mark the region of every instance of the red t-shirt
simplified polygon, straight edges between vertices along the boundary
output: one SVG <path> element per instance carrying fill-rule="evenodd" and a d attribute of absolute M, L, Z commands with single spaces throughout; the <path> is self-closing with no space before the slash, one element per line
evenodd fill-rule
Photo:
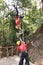
<path fill-rule="evenodd" d="M 27 50 L 27 44 L 26 44 L 22 42 L 21 41 L 21 45 L 19 47 L 18 45 L 18 50 L 19 52 L 23 52 Z"/>
<path fill-rule="evenodd" d="M 16 18 L 16 25 L 20 25 L 20 19 L 17 15 Z"/>

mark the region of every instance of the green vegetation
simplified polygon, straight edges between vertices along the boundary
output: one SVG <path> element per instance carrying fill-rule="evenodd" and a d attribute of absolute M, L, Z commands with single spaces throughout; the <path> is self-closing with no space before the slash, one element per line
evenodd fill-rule
<path fill-rule="evenodd" d="M 9 45 L 15 45 L 17 40 L 19 40 L 19 38 L 20 36 L 19 36 L 16 34 L 18 32 L 19 33 L 19 30 L 18 30 L 15 28 L 15 11 L 12 11 L 12 9 L 9 8 L 9 6 L 5 2 L 3 2 L 3 0 L 0 0 L 0 11 L 1 13 L 0 13 L 0 46 L 6 46 L 7 45 L 9 46 Z M 42 22 L 43 21 L 43 18 L 40 11 L 41 11 L 41 8 L 40 9 L 37 9 L 37 2 L 34 2 L 34 5 L 32 5 L 31 0 L 26 0 L 25 2 L 24 0 L 20 0 L 21 3 L 22 3 L 22 5 L 20 5 L 21 9 L 24 8 L 25 10 L 24 9 L 25 13 L 24 14 L 25 15 L 23 19 L 21 19 L 21 23 L 23 24 L 21 26 L 22 26 L 22 28 L 24 27 L 24 38 L 27 41 L 29 39 L 29 37 L 31 34 L 35 33 L 35 32 L 40 26 L 43 22 Z M 25 9 L 26 8 L 26 9 Z M 24 25 L 23 25 L 24 24 Z"/>

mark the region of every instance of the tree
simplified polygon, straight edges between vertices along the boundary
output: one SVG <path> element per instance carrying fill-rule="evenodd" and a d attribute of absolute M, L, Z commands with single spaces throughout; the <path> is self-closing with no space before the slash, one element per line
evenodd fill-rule
<path fill-rule="evenodd" d="M 19 13 L 20 15 L 24 15 L 24 18 L 19 20 L 21 20 L 21 27 L 24 28 L 22 29 L 24 31 L 23 33 L 24 33 L 24 35 L 22 34 L 24 36 L 24 38 L 29 39 L 29 36 L 32 34 L 37 30 L 37 28 L 39 28 L 39 26 L 42 24 L 42 21 L 43 19 L 41 18 L 41 16 L 40 16 L 40 9 L 37 9 L 37 2 L 35 0 L 34 5 L 32 5 L 31 0 L 26 0 L 25 2 L 24 0 L 18 0 L 17 2 L 19 2 L 17 5 L 20 3 L 22 3 L 19 5 L 19 9 L 20 9 L 24 11 L 21 11 L 22 12 L 22 14 Z M 3 39 L 1 38 L 2 41 L 4 39 L 5 40 L 6 39 L 6 41 L 3 42 L 6 43 L 9 45 L 8 43 L 10 43 L 11 46 L 13 43 L 16 43 L 17 39 L 19 39 L 20 36 L 18 37 L 18 35 L 16 33 L 19 33 L 19 30 L 18 30 L 15 28 L 15 11 L 12 11 L 12 9 L 9 8 L 9 5 L 7 5 L 7 3 L 3 2 L 2 0 L 0 0 L 1 5 L 0 5 L 0 12 L 4 13 L 0 16 L 0 24 L 1 26 L 0 26 L 0 32 L 2 32 L 0 33 L 0 37 L 2 35 L 3 36 L 4 35 Z M 14 3 L 14 0 L 13 0 Z M 4 22 L 2 23 L 2 22 Z M 1 34 L 1 33 L 3 33 Z M 7 42 L 9 42 L 7 43 Z M 21 5 L 22 4 L 22 5 Z M 22 31 L 21 31 L 22 32 Z M 5 33 L 6 33 L 6 34 Z M 28 34 L 27 34 L 28 33 Z"/>

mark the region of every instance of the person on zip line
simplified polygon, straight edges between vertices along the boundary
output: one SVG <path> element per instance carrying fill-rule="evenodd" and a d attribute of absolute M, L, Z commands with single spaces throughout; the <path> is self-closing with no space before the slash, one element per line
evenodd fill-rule
<path fill-rule="evenodd" d="M 16 11 L 15 23 L 16 23 L 16 29 L 19 29 L 20 27 L 20 18 L 18 14 L 18 10 L 16 6 L 14 5 L 13 5 Z"/>
<path fill-rule="evenodd" d="M 20 18 L 23 18 L 25 16 L 19 16 L 19 14 L 17 6 L 13 5 L 16 11 L 15 23 L 16 23 L 16 28 L 20 29 L 21 27 L 20 28 L 21 21 L 20 23 Z"/>

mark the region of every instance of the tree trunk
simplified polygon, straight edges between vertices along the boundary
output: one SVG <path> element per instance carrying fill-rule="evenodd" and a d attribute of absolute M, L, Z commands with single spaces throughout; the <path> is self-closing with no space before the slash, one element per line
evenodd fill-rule
<path fill-rule="evenodd" d="M 43 0 L 42 1 L 42 13 L 43 11 Z"/>

